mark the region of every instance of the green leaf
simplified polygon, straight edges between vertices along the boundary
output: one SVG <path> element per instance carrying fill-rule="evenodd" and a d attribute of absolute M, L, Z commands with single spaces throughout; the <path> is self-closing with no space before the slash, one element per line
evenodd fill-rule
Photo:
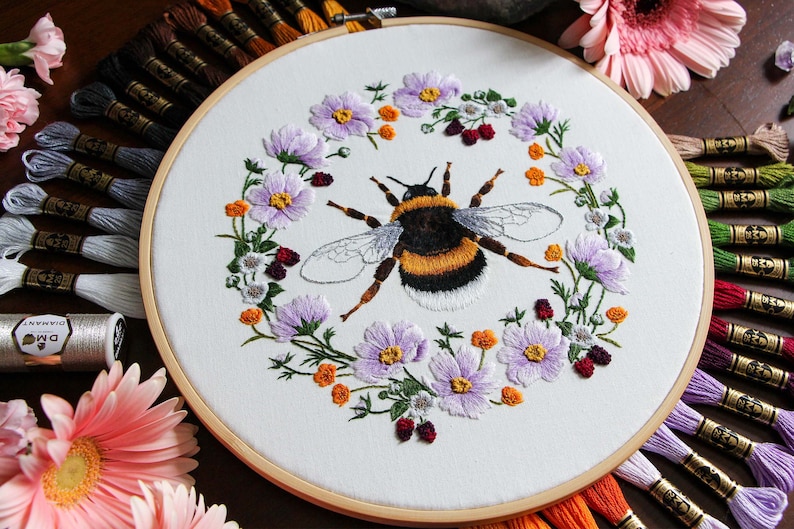
<path fill-rule="evenodd" d="M 395 421 L 403 415 L 409 408 L 408 402 L 404 401 L 397 401 L 390 407 L 390 416 L 392 421 Z"/>
<path fill-rule="evenodd" d="M 247 254 L 251 250 L 248 244 L 238 240 L 235 242 L 235 246 L 234 251 L 235 257 L 241 257 Z"/>
<path fill-rule="evenodd" d="M 274 308 L 273 302 L 271 297 L 267 297 L 256 306 L 266 312 L 273 312 Z"/>
<path fill-rule="evenodd" d="M 420 384 L 415 381 L 411 379 L 405 379 L 402 384 L 403 392 L 406 397 L 410 397 L 416 395 L 423 388 Z"/>
<path fill-rule="evenodd" d="M 241 345 L 241 347 L 246 345 L 257 340 L 264 338 L 264 336 L 256 335 L 257 336 L 253 336 L 244 341 Z"/>
<path fill-rule="evenodd" d="M 634 248 L 628 248 L 620 247 L 621 246 L 617 247 L 618 251 L 626 257 L 629 261 L 633 263 L 635 260 L 635 252 Z"/>
<path fill-rule="evenodd" d="M 571 363 L 575 362 L 579 359 L 579 355 L 583 350 L 581 346 L 572 343 L 569 348 L 568 357 Z"/>
<path fill-rule="evenodd" d="M 605 226 L 604 225 L 604 229 L 609 229 L 619 224 L 620 220 L 614 216 L 613 215 L 609 215 L 608 220 Z"/>
<path fill-rule="evenodd" d="M 384 400 L 388 398 L 388 391 L 384 390 L 378 393 L 378 398 L 382 400 Z"/>
<path fill-rule="evenodd" d="M 464 101 L 470 101 L 472 98 L 471 94 L 465 93 L 461 96 L 461 100 Z"/>
<path fill-rule="evenodd" d="M 616 341 L 608 337 L 604 336 L 598 335 L 598 338 L 617 347 L 622 348 L 622 346 Z"/>
<path fill-rule="evenodd" d="M 444 121 L 446 122 L 450 122 L 457 118 L 459 118 L 460 114 L 457 110 L 450 110 L 444 117 Z"/>
<path fill-rule="evenodd" d="M 232 274 L 236 274 L 240 272 L 240 268 L 238 262 L 236 258 L 230 262 L 227 266 L 227 268 Z"/>
<path fill-rule="evenodd" d="M 486 95 L 486 100 L 490 102 L 492 102 L 499 101 L 503 99 L 501 95 L 497 92 L 491 89 L 489 89 Z"/>
<path fill-rule="evenodd" d="M 504 100 L 508 107 L 510 108 L 514 108 L 517 106 L 517 102 L 515 98 L 508 98 Z"/>
<path fill-rule="evenodd" d="M 272 282 L 268 282 L 268 291 L 266 295 L 268 298 L 273 297 L 285 291 L 278 283 Z"/>
<path fill-rule="evenodd" d="M 570 322 L 555 322 L 557 326 L 561 329 L 563 335 L 567 337 L 568 336 L 570 336 L 572 330 L 573 324 Z"/>
<path fill-rule="evenodd" d="M 265 253 L 278 247 L 280 245 L 274 241 L 270 240 L 265 240 L 260 242 L 256 245 L 255 250 L 258 253 Z"/>

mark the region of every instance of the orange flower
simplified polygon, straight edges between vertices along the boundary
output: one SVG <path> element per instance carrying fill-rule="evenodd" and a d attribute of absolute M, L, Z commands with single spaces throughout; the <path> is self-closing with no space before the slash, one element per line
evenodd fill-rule
<path fill-rule="evenodd" d="M 562 260 L 563 253 L 562 248 L 557 244 L 550 244 L 546 250 L 544 255 L 546 260 L 551 262 L 558 261 Z"/>
<path fill-rule="evenodd" d="M 617 307 L 612 307 L 607 310 L 606 313 L 607 318 L 612 322 L 616 324 L 620 324 L 626 319 L 628 315 L 628 311 L 622 307 L 616 306 Z"/>
<path fill-rule="evenodd" d="M 541 169 L 537 167 L 532 167 L 525 172 L 525 177 L 528 179 L 531 186 L 540 186 L 544 184 L 545 180 L 545 172 Z"/>
<path fill-rule="evenodd" d="M 263 310 L 257 307 L 249 308 L 242 312 L 239 319 L 242 324 L 249 325 L 253 325 L 257 324 L 262 320 L 263 314 Z"/>
<path fill-rule="evenodd" d="M 226 215 L 230 217 L 241 217 L 245 215 L 250 208 L 249 204 L 243 200 L 238 200 L 233 203 L 228 203 L 225 207 Z"/>
<path fill-rule="evenodd" d="M 383 121 L 392 122 L 397 121 L 400 114 L 399 110 L 389 105 L 385 105 L 378 110 L 379 115 Z"/>
<path fill-rule="evenodd" d="M 515 388 L 510 386 L 506 386 L 502 388 L 501 397 L 501 401 L 505 404 L 511 406 L 515 406 L 523 402 L 523 396 L 521 392 Z"/>
<path fill-rule="evenodd" d="M 325 387 L 331 384 L 335 381 L 336 366 L 332 364 L 319 364 L 317 372 L 313 376 L 314 381 L 321 387 Z"/>
<path fill-rule="evenodd" d="M 350 395 L 350 389 L 346 385 L 342 384 L 336 384 L 332 389 L 331 393 L 333 402 L 341 407 L 349 401 Z"/>
<path fill-rule="evenodd" d="M 498 343 L 498 340 L 493 331 L 489 329 L 482 331 L 474 331 L 471 338 L 471 344 L 476 347 L 485 350 L 490 349 Z"/>
<path fill-rule="evenodd" d="M 391 125 L 386 124 L 381 126 L 378 130 L 379 136 L 385 140 L 392 140 L 396 136 L 396 132 Z"/>
<path fill-rule="evenodd" d="M 543 157 L 545 154 L 544 148 L 538 143 L 534 143 L 529 146 L 528 151 L 529 155 L 532 160 L 537 160 Z"/>

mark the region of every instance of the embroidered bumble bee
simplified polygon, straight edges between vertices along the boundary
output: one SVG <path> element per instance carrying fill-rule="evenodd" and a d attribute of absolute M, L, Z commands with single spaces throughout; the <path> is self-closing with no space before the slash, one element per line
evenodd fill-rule
<path fill-rule="evenodd" d="M 557 231 L 563 221 L 560 213 L 545 205 L 527 202 L 480 208 L 483 196 L 492 190 L 501 169 L 473 195 L 468 208 L 460 208 L 447 196 L 451 193 L 450 174 L 451 163 L 447 163 L 440 194 L 429 185 L 433 172 L 423 184 L 407 185 L 392 177 L 388 178 L 407 188 L 401 201 L 382 183 L 374 177 L 369 178 L 378 186 L 394 209 L 389 223 L 383 224 L 377 219 L 361 212 L 329 201 L 328 205 L 340 210 L 352 218 L 364 221 L 373 230 L 332 242 L 317 249 L 307 258 L 300 271 L 305 280 L 321 283 L 336 283 L 349 281 L 358 276 L 365 266 L 378 263 L 373 282 L 352 309 L 342 316 L 343 321 L 364 305 L 373 299 L 398 262 L 402 285 L 409 297 L 421 306 L 436 311 L 461 309 L 471 304 L 483 294 L 487 278 L 487 264 L 482 248 L 505 257 L 517 265 L 558 272 L 558 267 L 545 267 L 507 249 L 496 237 L 503 236 L 522 242 L 537 240 Z"/>

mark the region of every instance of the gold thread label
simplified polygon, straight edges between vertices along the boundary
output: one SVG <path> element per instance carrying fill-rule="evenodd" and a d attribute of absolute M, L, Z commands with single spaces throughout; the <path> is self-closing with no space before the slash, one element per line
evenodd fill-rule
<path fill-rule="evenodd" d="M 59 293 L 74 293 L 74 288 L 78 275 L 54 270 L 48 270 L 29 268 L 24 271 L 21 286 L 35 290 L 40 290 Z"/>
<path fill-rule="evenodd" d="M 767 246 L 771 246 L 778 245 L 782 240 L 782 235 L 780 227 L 772 225 L 730 225 L 730 243 L 738 245 Z"/>
<path fill-rule="evenodd" d="M 724 186 L 737 186 L 751 184 L 757 184 L 759 175 L 757 168 L 727 167 L 709 167 L 709 182 L 711 185 Z"/>
<path fill-rule="evenodd" d="M 728 371 L 744 378 L 760 382 L 764 384 L 780 389 L 786 386 L 789 380 L 789 374 L 784 370 L 754 359 L 733 353 L 731 362 Z"/>
<path fill-rule="evenodd" d="M 248 5 L 263 24 L 263 25 L 269 29 L 273 26 L 283 21 L 282 17 L 278 14 L 272 6 L 261 0 L 249 0 Z"/>
<path fill-rule="evenodd" d="M 754 291 L 746 291 L 745 298 L 744 308 L 757 312 L 794 320 L 794 301 L 787 300 Z"/>
<path fill-rule="evenodd" d="M 219 20 L 224 27 L 230 34 L 244 44 L 258 37 L 256 33 L 249 27 L 245 21 L 232 11 L 229 11 L 222 16 Z"/>
<path fill-rule="evenodd" d="M 119 146 L 104 140 L 96 138 L 80 133 L 72 144 L 75 151 L 100 159 L 108 161 L 114 161 Z"/>
<path fill-rule="evenodd" d="M 164 115 L 166 111 L 175 106 L 171 102 L 158 94 L 142 83 L 136 81 L 132 81 L 125 87 L 125 93 L 148 110 L 160 116 Z"/>
<path fill-rule="evenodd" d="M 622 519 L 617 522 L 616 527 L 618 529 L 647 529 L 641 520 L 630 510 Z"/>
<path fill-rule="evenodd" d="M 162 61 L 154 57 L 148 60 L 144 65 L 144 68 L 151 74 L 172 90 L 179 93 L 182 88 L 188 81 L 187 79 Z"/>
<path fill-rule="evenodd" d="M 110 175 L 99 170 L 77 162 L 72 162 L 67 169 L 66 178 L 85 186 L 102 192 L 106 192 L 115 179 Z"/>
<path fill-rule="evenodd" d="M 726 388 L 723 393 L 719 406 L 761 423 L 768 425 L 773 425 L 777 420 L 779 409 L 770 404 L 731 388 Z"/>
<path fill-rule="evenodd" d="M 692 502 L 676 487 L 664 478 L 658 480 L 650 487 L 649 492 L 654 499 L 669 509 L 672 514 L 688 527 L 695 527 L 701 522 L 705 514 L 703 510 Z"/>
<path fill-rule="evenodd" d="M 73 331 L 70 319 L 66 316 L 50 314 L 28 316 L 20 320 L 11 331 L 11 337 L 19 353 L 23 355 L 26 366 L 37 365 L 60 365 L 60 355 L 63 351 Z"/>
<path fill-rule="evenodd" d="M 720 209 L 762 209 L 766 208 L 769 202 L 769 194 L 767 190 L 734 190 L 730 191 L 722 191 L 718 192 L 719 204 Z"/>
<path fill-rule="evenodd" d="M 188 70 L 195 74 L 199 72 L 207 66 L 207 63 L 200 58 L 182 43 L 177 40 L 173 40 L 166 46 L 166 52 Z"/>
<path fill-rule="evenodd" d="M 88 217 L 92 208 L 88 206 L 54 197 L 48 197 L 44 202 L 42 206 L 42 210 L 45 215 L 49 215 L 81 221 L 85 221 Z"/>
<path fill-rule="evenodd" d="M 727 453 L 745 461 L 751 454 L 755 444 L 749 439 L 718 423 L 704 417 L 701 421 L 695 433 L 695 436 L 713 446 L 721 449 Z"/>
<path fill-rule="evenodd" d="M 127 129 L 140 135 L 144 135 L 153 122 L 140 114 L 136 111 L 115 100 L 105 111 L 105 115 L 109 118 Z"/>
<path fill-rule="evenodd" d="M 774 279 L 787 280 L 789 272 L 789 263 L 786 259 L 760 256 L 737 255 L 736 272 L 745 275 Z"/>
<path fill-rule="evenodd" d="M 738 491 L 738 484 L 720 469 L 714 466 L 711 462 L 694 452 L 691 452 L 682 462 L 683 467 L 695 477 L 710 488 L 722 498 L 729 501 Z"/>
<path fill-rule="evenodd" d="M 211 26 L 207 24 L 203 24 L 196 30 L 196 36 L 209 47 L 225 57 L 229 55 L 229 54 L 236 46 Z"/>
<path fill-rule="evenodd" d="M 782 336 L 771 333 L 767 333 L 758 329 L 749 328 L 738 324 L 729 323 L 727 331 L 727 341 L 732 344 L 738 345 L 769 354 L 776 355 L 781 355 L 784 341 Z"/>
<path fill-rule="evenodd" d="M 61 253 L 75 255 L 80 255 L 86 237 L 75 234 L 60 233 L 44 231 L 39 231 L 34 234 L 32 243 L 32 247 L 37 250 L 49 251 L 55 253 Z"/>
<path fill-rule="evenodd" d="M 749 147 L 749 143 L 747 137 L 743 136 L 737 137 L 706 138 L 702 140 L 704 153 L 708 155 L 716 155 L 746 153 Z"/>

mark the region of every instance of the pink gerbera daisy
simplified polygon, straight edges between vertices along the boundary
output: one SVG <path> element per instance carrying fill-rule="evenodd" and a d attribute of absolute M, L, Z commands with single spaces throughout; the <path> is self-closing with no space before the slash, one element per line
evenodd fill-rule
<path fill-rule="evenodd" d="M 583 47 L 585 59 L 629 91 L 636 98 L 648 98 L 653 90 L 664 96 L 690 88 L 690 75 L 688 69 L 703 77 L 712 78 L 721 67 L 727 66 L 740 42 L 738 34 L 746 22 L 745 10 L 733 0 L 577 0 L 585 13 L 566 30 L 559 39 L 559 45 L 564 48 Z"/>
<path fill-rule="evenodd" d="M 164 480 L 177 484 L 184 483 L 192 485 L 193 479 L 186 474 L 198 465 L 190 456 L 197 453 L 196 426 L 181 423 L 187 412 L 179 409 L 181 402 L 176 398 L 152 406 L 166 384 L 165 370 L 161 369 L 148 380 L 140 383 L 140 367 L 134 363 L 124 375 L 120 362 L 116 362 L 109 371 L 100 373 L 91 390 L 82 395 L 75 409 L 59 396 L 42 395 L 42 407 L 51 422 L 52 430 L 42 429 L 32 441 L 30 452 L 19 457 L 21 472 L 0 487 L 0 527 L 15 527 L 77 529 L 92 527 L 128 527 L 134 524 L 129 502 L 132 496 L 140 494 L 139 480 L 148 483 Z"/>
<path fill-rule="evenodd" d="M 169 482 L 157 482 L 152 488 L 141 483 L 143 497 L 133 497 L 130 502 L 136 529 L 238 529 L 239 525 L 233 521 L 226 521 L 226 505 L 215 505 L 205 508 L 204 499 L 192 486 L 189 490 L 185 485 L 178 485 L 175 489 Z"/>

